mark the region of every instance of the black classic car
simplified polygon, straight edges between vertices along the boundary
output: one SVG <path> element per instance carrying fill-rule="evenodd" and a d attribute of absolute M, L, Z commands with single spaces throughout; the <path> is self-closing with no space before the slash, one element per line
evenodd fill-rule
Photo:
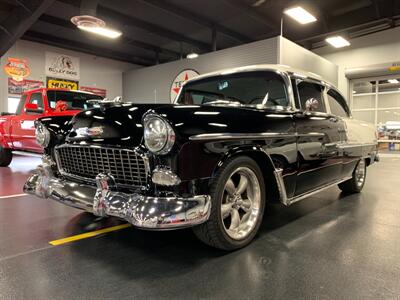
<path fill-rule="evenodd" d="M 289 205 L 321 190 L 337 185 L 345 192 L 360 192 L 365 182 L 367 166 L 378 160 L 376 134 L 373 126 L 353 119 L 345 100 L 337 89 L 314 74 L 276 65 L 258 65 L 221 71 L 200 76 L 185 83 L 174 104 L 100 103 L 100 107 L 81 112 L 71 120 L 67 117 L 50 117 L 40 119 L 36 125 L 37 140 L 45 149 L 42 163 L 25 184 L 25 192 L 52 199 L 93 213 L 98 216 L 112 216 L 121 218 L 140 228 L 161 230 L 192 227 L 195 234 L 205 243 L 224 250 L 232 250 L 245 246 L 254 238 L 262 220 L 266 202 L 278 202 Z"/>

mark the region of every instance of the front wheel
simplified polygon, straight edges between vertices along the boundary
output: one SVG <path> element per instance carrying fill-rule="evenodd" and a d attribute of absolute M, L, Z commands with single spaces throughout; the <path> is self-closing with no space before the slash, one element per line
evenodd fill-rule
<path fill-rule="evenodd" d="M 366 163 L 364 159 L 361 159 L 358 163 L 354 171 L 353 170 L 352 178 L 338 185 L 340 189 L 344 192 L 349 193 L 358 193 L 362 190 L 365 183 L 367 170 L 366 167 Z"/>
<path fill-rule="evenodd" d="M 3 148 L 5 147 L 0 146 L 0 167 L 5 167 L 9 165 L 11 163 L 12 159 L 12 151 L 9 149 Z"/>
<path fill-rule="evenodd" d="M 249 157 L 241 156 L 230 160 L 225 163 L 217 173 L 211 184 L 210 193 L 212 200 L 212 204 L 211 213 L 208 221 L 193 228 L 193 231 L 200 240 L 209 245 L 224 250 L 234 250 L 245 246 L 250 243 L 256 234 L 262 221 L 265 205 L 265 187 L 262 173 L 256 162 Z"/>

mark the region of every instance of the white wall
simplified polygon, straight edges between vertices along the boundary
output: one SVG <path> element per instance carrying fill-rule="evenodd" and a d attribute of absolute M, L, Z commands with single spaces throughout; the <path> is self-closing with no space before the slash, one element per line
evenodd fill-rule
<path fill-rule="evenodd" d="M 285 64 L 319 74 L 329 81 L 335 84 L 337 83 L 337 66 L 330 62 L 284 38 L 276 37 L 218 51 L 204 54 L 195 59 L 191 60 L 185 59 L 155 66 L 125 72 L 123 78 L 124 96 L 127 100 L 137 102 L 170 102 L 170 90 L 172 82 L 178 73 L 185 69 L 194 69 L 202 74 L 223 69 L 258 64 Z"/>
<path fill-rule="evenodd" d="M 277 37 L 269 39 L 218 51 L 204 54 L 195 59 L 186 59 L 135 70 L 124 73 L 123 81 L 124 95 L 127 100 L 137 102 L 151 102 L 170 103 L 170 89 L 173 81 L 177 74 L 186 69 L 193 69 L 202 74 L 226 68 L 265 63 L 277 63 L 279 54 L 278 49 L 279 40 Z"/>
<path fill-rule="evenodd" d="M 80 75 L 79 86 L 94 86 L 99 88 L 103 88 L 107 90 L 107 97 L 111 98 L 123 95 L 122 78 L 122 73 L 127 70 L 138 68 L 138 66 L 132 64 L 126 63 L 82 53 L 63 49 L 42 44 L 20 40 L 1 58 L 0 85 L 0 111 L 7 111 L 8 85 L 7 76 L 2 69 L 6 63 L 8 57 L 14 57 L 27 59 L 31 70 L 31 75 L 26 79 L 46 81 L 45 68 L 45 52 L 50 51 L 62 54 L 66 54 L 80 58 Z"/>
<path fill-rule="evenodd" d="M 281 40 L 280 52 L 280 56 L 279 63 L 307 71 L 315 73 L 323 77 L 327 81 L 335 85 L 339 84 L 338 83 L 338 66 L 335 64 L 316 54 L 283 37 Z"/>
<path fill-rule="evenodd" d="M 361 67 L 384 63 L 400 62 L 400 28 L 395 28 L 393 29 L 387 30 L 351 40 L 351 46 L 347 47 L 342 50 L 328 46 L 314 50 L 315 53 L 324 57 L 339 66 L 339 82 L 338 86 L 344 95 L 349 96 L 349 82 L 345 76 L 346 68 L 350 68 Z"/>

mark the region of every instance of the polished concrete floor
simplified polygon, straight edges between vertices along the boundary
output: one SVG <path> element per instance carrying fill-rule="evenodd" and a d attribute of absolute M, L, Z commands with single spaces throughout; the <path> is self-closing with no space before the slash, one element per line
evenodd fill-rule
<path fill-rule="evenodd" d="M 381 162 L 369 168 L 365 189 L 361 194 L 345 196 L 335 187 L 287 208 L 275 205 L 269 206 L 260 232 L 252 244 L 244 249 L 231 253 L 226 253 L 209 248 L 197 241 L 190 230 L 162 232 L 149 232 L 130 228 L 58 246 L 49 245 L 49 241 L 116 224 L 116 220 L 99 221 L 87 214 L 51 201 L 27 196 L 3 197 L 21 193 L 21 186 L 32 168 L 40 161 L 36 158 L 16 157 L 10 168 L 0 168 L 0 299 L 97 299 L 101 298 L 138 299 L 154 298 L 191 299 L 205 298 L 226 299 L 400 299 L 400 158 L 388 155 L 382 158 Z"/>

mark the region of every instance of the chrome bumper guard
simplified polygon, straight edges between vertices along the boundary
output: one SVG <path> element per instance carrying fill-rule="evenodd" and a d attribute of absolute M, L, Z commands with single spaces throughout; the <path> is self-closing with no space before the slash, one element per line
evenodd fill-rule
<path fill-rule="evenodd" d="M 30 194 L 43 198 L 49 198 L 70 206 L 88 211 L 98 216 L 114 216 L 125 220 L 137 227 L 152 229 L 169 229 L 193 226 L 204 222 L 208 220 L 211 208 L 211 203 L 210 196 L 206 195 L 199 195 L 188 198 L 180 197 L 150 197 L 135 193 L 130 194 L 119 192 L 115 190 L 116 185 L 112 176 L 104 174 L 99 174 L 96 179 L 97 187 L 78 183 L 55 177 L 52 170 L 55 163 L 47 156 L 42 157 L 42 164 L 38 166 L 35 173 L 29 177 L 24 186 L 24 192 Z"/>

